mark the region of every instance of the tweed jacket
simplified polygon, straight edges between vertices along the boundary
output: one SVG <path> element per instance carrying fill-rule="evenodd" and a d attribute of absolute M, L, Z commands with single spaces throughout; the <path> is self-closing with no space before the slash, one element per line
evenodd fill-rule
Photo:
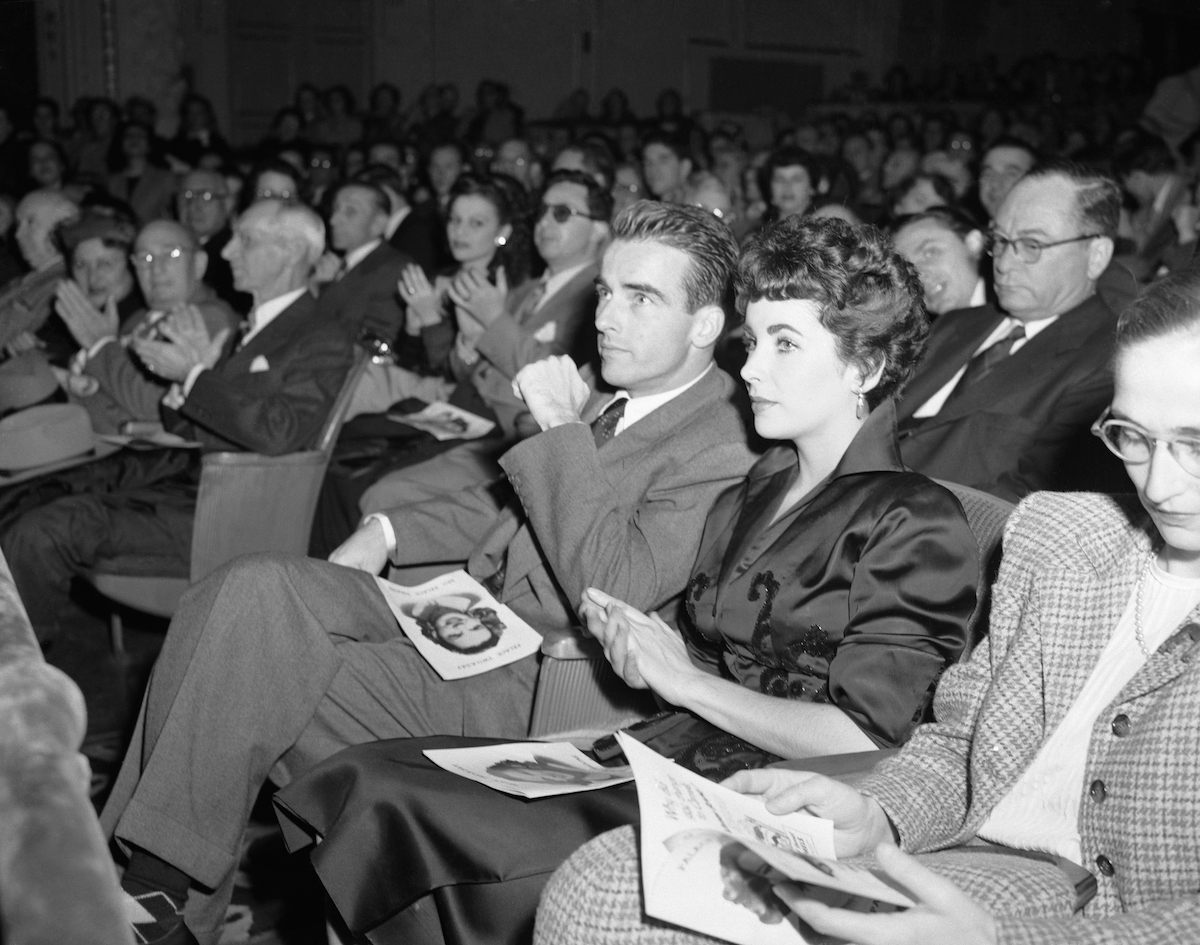
<path fill-rule="evenodd" d="M 400 539 L 393 564 L 426 564 L 429 548 L 447 528 L 471 533 L 476 546 L 468 561 L 468 572 L 481 581 L 503 571 L 502 601 L 541 631 L 577 625 L 576 608 L 586 587 L 595 585 L 642 610 L 661 609 L 665 619 L 671 619 L 690 575 L 706 517 L 717 496 L 744 476 L 754 460 L 739 411 L 732 402 L 736 384 L 715 366 L 692 387 L 597 448 L 591 431 L 584 423 L 564 424 L 521 441 L 499 461 L 515 494 L 499 509 L 494 502 L 495 487 L 483 486 L 422 503 L 417 515 L 409 506 L 389 515 Z M 595 418 L 609 398 L 594 394 L 582 415 L 586 422 Z M 414 529 L 430 531 L 428 540 Z"/>
<path fill-rule="evenodd" d="M 1005 316 L 990 305 L 947 313 L 933 325 L 924 359 L 898 405 L 901 456 L 907 466 L 930 477 L 975 487 L 1014 502 L 1037 489 L 1078 489 L 1109 484 L 1094 477 L 1112 469 L 1123 488 L 1125 480 L 1118 466 L 1087 430 L 1112 397 L 1111 359 L 1116 317 L 1098 296 L 1092 296 L 1060 317 L 933 416 L 915 421 L 912 414 L 969 362 L 980 345 Z"/>
<path fill-rule="evenodd" d="M 880 766 L 859 788 L 879 801 L 897 828 L 904 848 L 921 853 L 957 845 L 971 838 L 1024 771 L 1077 697 L 1126 607 L 1150 550 L 1153 530 L 1134 497 L 1042 493 L 1023 501 L 1008 521 L 1003 566 L 994 592 L 990 634 L 968 661 L 948 669 L 939 686 L 934 704 L 937 721 L 921 727 L 899 755 Z M 1079 918 L 998 918 L 999 941 L 1007 944 L 1200 942 L 1200 641 L 1200 608 L 1196 608 L 1098 718 L 1091 735 L 1079 822 L 1085 865 L 1097 876 L 1098 892 Z"/>
<path fill-rule="evenodd" d="M 599 268 L 598 263 L 592 263 L 579 272 L 539 308 L 532 310 L 532 294 L 539 284 L 535 279 L 509 291 L 504 311 L 479 338 L 475 346 L 481 359 L 465 371 L 465 375 L 495 414 L 506 435 L 513 438 L 528 436 L 539 431 L 523 402 L 512 392 L 512 379 L 525 365 L 554 355 L 569 354 L 581 365 L 577 342 L 585 335 L 594 335 L 594 320 L 597 299 L 594 284 Z M 454 355 L 451 361 L 457 376 L 464 373 L 460 360 Z"/>

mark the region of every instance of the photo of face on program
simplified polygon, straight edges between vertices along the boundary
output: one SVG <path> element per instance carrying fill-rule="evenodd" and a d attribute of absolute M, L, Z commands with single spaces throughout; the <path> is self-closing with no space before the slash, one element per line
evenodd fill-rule
<path fill-rule="evenodd" d="M 627 768 L 616 771 L 606 769 L 596 770 L 573 766 L 546 755 L 534 754 L 533 760 L 507 759 L 495 762 L 486 768 L 487 774 L 500 778 L 537 784 L 556 784 L 584 786 L 612 781 L 626 780 Z"/>
<path fill-rule="evenodd" d="M 494 609 L 476 606 L 481 598 L 468 594 L 461 594 L 436 599 L 432 601 L 404 607 L 405 612 L 414 619 L 425 637 L 448 650 L 467 655 L 479 653 L 492 648 L 498 644 L 505 628 Z"/>

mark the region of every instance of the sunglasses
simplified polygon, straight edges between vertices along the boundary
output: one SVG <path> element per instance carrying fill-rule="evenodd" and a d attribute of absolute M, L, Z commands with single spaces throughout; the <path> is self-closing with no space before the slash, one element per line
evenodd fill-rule
<path fill-rule="evenodd" d="M 571 217 L 576 216 L 586 219 L 593 220 L 598 218 L 561 203 L 549 204 L 543 203 L 535 219 L 540 220 L 549 212 L 556 223 L 565 224 Z"/>

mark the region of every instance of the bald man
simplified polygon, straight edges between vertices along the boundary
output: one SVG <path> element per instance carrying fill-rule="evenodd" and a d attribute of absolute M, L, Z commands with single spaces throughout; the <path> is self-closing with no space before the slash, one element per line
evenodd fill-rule
<path fill-rule="evenodd" d="M 200 315 L 211 338 L 223 330 L 231 340 L 241 319 L 202 279 L 210 261 L 190 228 L 173 221 L 155 221 L 142 228 L 132 250 L 134 269 L 147 306 L 118 327 L 111 315 L 97 310 L 79 293 L 60 293 L 58 309 L 82 350 L 73 363 L 68 385 L 71 397 L 88 409 L 97 432 L 118 432 L 126 421 L 159 421 L 160 402 L 170 383 L 148 371 L 127 346 L 133 337 L 157 337 L 160 320 L 191 305 Z"/>
<path fill-rule="evenodd" d="M 22 255 L 32 271 L 10 282 L 0 290 L 0 350 L 30 348 L 36 343 L 33 333 L 43 328 L 53 311 L 53 302 L 58 282 L 66 277 L 65 263 L 53 239 L 54 232 L 61 223 L 79 217 L 79 207 L 59 192 L 35 191 L 21 200 L 16 209 L 16 240 Z"/>
<path fill-rule="evenodd" d="M 248 314 L 252 303 L 251 294 L 236 289 L 229 262 L 223 257 L 222 252 L 232 235 L 230 223 L 235 197 L 225 177 L 213 170 L 195 169 L 183 177 L 176 198 L 178 219 L 192 231 L 209 258 L 203 280 L 240 315 Z"/>

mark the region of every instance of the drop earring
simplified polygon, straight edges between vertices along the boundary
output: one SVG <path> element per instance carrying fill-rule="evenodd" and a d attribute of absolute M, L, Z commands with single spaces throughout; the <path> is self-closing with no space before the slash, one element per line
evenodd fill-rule
<path fill-rule="evenodd" d="M 857 395 L 856 408 L 856 419 L 862 420 L 869 412 L 869 408 L 864 393 L 860 390 Z"/>

